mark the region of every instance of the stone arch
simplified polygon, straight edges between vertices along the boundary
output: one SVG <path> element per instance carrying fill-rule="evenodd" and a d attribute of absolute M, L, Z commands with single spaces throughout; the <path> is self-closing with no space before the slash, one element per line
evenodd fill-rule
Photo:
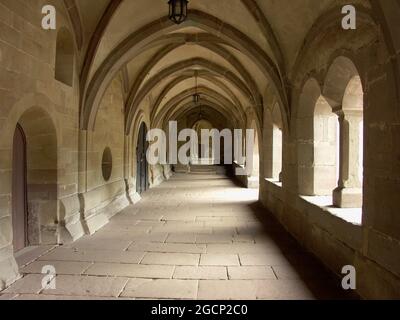
<path fill-rule="evenodd" d="M 147 136 L 148 128 L 145 122 L 143 120 L 139 126 L 139 130 L 136 139 L 136 165 L 136 192 L 140 194 L 148 190 L 149 184 L 149 171 L 149 167 L 146 156 L 147 146 L 148 148 Z"/>
<path fill-rule="evenodd" d="M 352 79 L 356 77 L 360 78 L 360 86 L 361 82 L 360 74 L 357 68 L 355 63 L 349 58 L 344 56 L 338 56 L 332 60 L 324 81 L 323 94 L 334 110 L 342 107 L 344 97 L 345 97 L 347 87 Z"/>
<path fill-rule="evenodd" d="M 53 122 L 49 114 L 39 107 L 34 107 L 24 112 L 18 121 L 24 132 L 26 137 L 27 153 L 27 185 L 28 207 L 28 240 L 30 245 L 43 244 L 58 244 L 57 226 L 59 222 L 58 213 L 58 187 L 57 164 L 57 133 Z"/>
<path fill-rule="evenodd" d="M 204 106 L 211 109 L 216 113 L 221 115 L 225 119 L 227 124 L 229 125 L 231 129 L 239 127 L 238 123 L 234 120 L 227 110 L 218 104 L 211 101 L 207 99 L 201 98 L 198 104 Z M 188 102 L 178 108 L 172 109 L 165 117 L 163 123 L 161 127 L 166 129 L 168 121 L 175 120 L 179 118 L 197 108 L 197 106 L 194 106 L 192 102 L 188 100 Z"/>
<path fill-rule="evenodd" d="M 149 24 L 128 37 L 117 47 L 113 51 L 109 56 L 97 70 L 94 75 L 85 92 L 86 97 L 83 102 L 81 118 L 81 128 L 92 128 L 92 118 L 98 107 L 98 103 L 107 84 L 117 71 L 130 59 L 150 46 L 154 46 L 159 34 L 171 31 L 177 31 L 181 28 L 193 24 L 212 34 L 219 36 L 218 42 L 224 41 L 232 46 L 237 48 L 253 59 L 265 76 L 269 79 L 277 94 L 279 101 L 287 101 L 286 94 L 276 66 L 268 55 L 263 52 L 255 43 L 242 33 L 231 26 L 223 23 L 214 17 L 196 10 L 192 10 L 186 22 L 180 26 L 175 26 L 169 21 L 167 17 Z M 224 24 L 223 30 L 219 27 Z M 166 43 L 165 37 L 162 41 Z"/>
<path fill-rule="evenodd" d="M 14 104 L 5 122 L 5 126 L 0 128 L 0 135 L 3 139 L 0 139 L 0 149 L 8 153 L 7 159 L 11 159 L 11 153 L 13 137 L 16 127 L 20 118 L 29 110 L 34 108 L 39 109 L 51 119 L 57 140 L 59 136 L 58 126 L 56 120 L 57 118 L 55 110 L 54 105 L 49 99 L 48 97 L 42 94 L 34 93 L 30 93 L 21 98 L 18 102 Z M 11 163 L 12 162 L 6 162 L 6 167 L 9 168 Z M 7 181 L 0 181 L 5 185 L 7 184 Z"/>
<path fill-rule="evenodd" d="M 258 98 L 259 94 L 254 80 L 239 60 L 229 53 L 228 50 L 219 45 L 215 43 L 203 42 L 198 39 L 197 45 L 207 49 L 221 57 L 231 65 L 234 69 L 238 71 L 241 76 L 245 81 L 245 83 L 251 92 L 254 98 Z M 129 97 L 131 97 L 131 101 L 135 97 L 140 87 L 151 70 L 159 61 L 161 59 L 168 54 L 186 43 L 186 42 L 180 43 L 182 42 L 174 43 L 175 39 L 186 35 L 174 34 L 168 36 L 173 43 L 166 46 L 161 49 L 155 54 L 152 57 L 149 61 L 141 70 L 132 87 L 130 91 Z M 198 37 L 202 37 L 201 33 Z"/>
<path fill-rule="evenodd" d="M 397 18 L 400 13 L 400 0 L 388 0 L 383 2 L 377 1 L 371 1 L 371 6 L 374 13 L 378 20 L 383 31 L 383 35 L 386 46 L 393 61 L 392 67 L 395 78 L 393 82 L 395 87 L 400 88 L 400 59 L 398 53 L 396 57 L 396 55 L 399 51 L 399 46 L 398 35 L 400 31 L 400 27 L 397 22 L 398 18 Z M 398 101 L 400 102 L 400 90 L 394 90 Z M 398 103 L 399 108 L 400 107 L 400 103 Z M 397 1 L 397 5 L 395 2 Z"/>
<path fill-rule="evenodd" d="M 85 92 L 85 87 L 90 70 L 92 66 L 95 55 L 100 43 L 103 36 L 112 18 L 117 10 L 119 6 L 122 2 L 122 0 L 113 0 L 115 1 L 110 1 L 108 5 L 98 23 L 96 27 L 88 44 L 84 60 L 82 66 L 80 74 L 80 86 L 81 92 Z M 84 96 L 81 95 L 81 102 Z"/>
<path fill-rule="evenodd" d="M 71 34 L 66 27 L 62 27 L 57 34 L 56 46 L 55 61 L 55 79 L 69 86 L 73 86 L 74 66 L 74 45 L 73 38 Z"/>
<path fill-rule="evenodd" d="M 28 208 L 28 241 L 30 245 L 45 244 L 54 244 L 58 243 L 58 237 L 57 232 L 59 220 L 58 213 L 58 178 L 57 165 L 58 161 L 57 152 L 57 133 L 52 119 L 44 110 L 39 107 L 33 107 L 25 112 L 20 118 L 18 122 L 24 132 L 26 137 L 27 153 L 27 186 Z"/>
<path fill-rule="evenodd" d="M 252 169 L 250 174 L 248 178 L 248 187 L 253 188 L 259 188 L 260 171 L 261 153 L 260 155 L 262 145 L 262 141 L 260 138 L 259 131 L 260 133 L 259 128 L 255 119 L 252 119 L 250 122 L 249 129 L 253 130 L 254 134 L 252 158 L 252 162 L 251 167 Z"/>
<path fill-rule="evenodd" d="M 184 69 L 194 66 L 201 66 L 212 71 L 214 71 L 218 74 L 223 76 L 242 92 L 243 95 L 251 99 L 252 95 L 251 93 L 244 83 L 231 72 L 219 66 L 204 59 L 200 58 L 190 59 L 186 61 L 182 61 L 171 66 L 167 68 L 152 78 L 147 82 L 136 96 L 132 102 L 132 96 L 128 101 L 127 106 L 128 108 L 127 123 L 129 123 L 131 118 L 131 114 L 154 87 L 156 85 L 162 80 Z M 158 110 L 153 110 L 154 113 Z"/>
<path fill-rule="evenodd" d="M 57 165 L 56 165 L 58 133 L 55 124 L 55 115 L 52 102 L 45 96 L 41 94 L 28 94 L 15 103 L 5 122 L 5 126 L 1 127 L 0 132 L 2 138 L 0 141 L 0 148 L 3 161 L 1 163 L 0 185 L 1 187 L 0 196 L 3 200 L 7 199 L 7 205 L 4 209 L 4 218 L 0 221 L 2 232 L 0 238 L 0 243 L 6 249 L 0 255 L 0 261 L 7 263 L 10 267 L 6 274 L 0 276 L 0 286 L 9 284 L 10 279 L 14 279 L 18 276 L 18 272 L 12 252 L 12 244 L 13 240 L 12 231 L 12 220 L 11 216 L 12 212 L 11 204 L 12 176 L 12 154 L 14 133 L 18 123 L 22 122 L 25 128 L 25 134 L 29 135 L 30 142 L 31 154 L 39 153 L 39 156 L 48 157 L 53 160 L 47 162 L 47 168 L 43 168 L 30 166 L 30 182 L 35 182 L 32 178 L 43 179 L 39 182 L 45 182 L 56 183 L 57 175 Z M 36 209 L 41 205 L 48 206 L 43 215 L 39 215 L 41 219 L 42 226 L 36 226 L 36 230 L 41 230 L 40 239 L 41 243 L 58 243 L 58 238 L 60 225 L 58 218 L 58 201 L 55 193 L 47 194 L 47 199 L 34 198 L 39 195 L 36 193 L 31 193 L 30 202 Z M 38 173 L 42 169 L 45 171 L 49 169 L 43 177 L 37 177 Z M 37 151 L 43 146 L 43 154 Z M 43 117 L 41 122 L 34 116 Z M 35 122 L 39 122 L 39 126 L 31 125 Z M 50 141 L 50 145 L 42 145 Z M 40 201 L 35 202 L 36 199 Z"/>
<path fill-rule="evenodd" d="M 224 106 L 224 108 L 230 108 L 231 116 L 235 118 L 240 122 L 240 118 L 232 111 L 235 110 L 243 120 L 245 117 L 243 113 L 226 98 L 221 95 L 213 90 L 206 88 L 200 87 L 197 88 L 197 92 L 211 100 L 216 102 L 219 106 Z M 152 121 L 156 127 L 160 123 L 162 118 L 171 110 L 178 107 L 180 103 L 187 99 L 191 98 L 192 94 L 196 93 L 196 88 L 192 88 L 187 90 L 176 96 L 166 103 L 162 109 L 155 116 Z"/>
<path fill-rule="evenodd" d="M 227 165 L 232 164 L 233 151 L 230 147 L 233 137 L 233 132 L 230 127 L 229 117 L 220 106 L 203 99 L 200 99 L 197 105 L 190 102 L 184 105 L 180 108 L 171 110 L 171 114 L 165 117 L 164 126 L 169 119 L 174 119 L 177 123 L 179 129 L 193 129 L 196 133 L 195 135 L 198 139 L 198 144 L 191 145 L 191 156 L 190 165 Z M 201 130 L 217 130 L 220 135 L 219 137 L 208 136 L 208 141 L 206 136 L 203 137 Z M 178 141 L 179 148 L 186 142 Z M 205 147 L 208 142 L 208 149 Z"/>
<path fill-rule="evenodd" d="M 330 194 L 335 187 L 337 182 L 336 166 L 337 152 L 337 119 L 326 99 L 322 96 L 320 87 L 316 79 L 310 78 L 305 84 L 300 95 L 299 100 L 297 114 L 297 125 L 298 179 L 298 186 L 300 195 L 325 195 Z"/>
<path fill-rule="evenodd" d="M 239 115 L 242 121 L 245 117 L 245 116 L 241 108 L 236 105 L 236 104 L 231 102 L 228 98 L 223 95 L 205 87 L 202 86 L 197 88 L 197 92 L 199 92 L 202 94 L 201 99 L 212 100 L 216 102 L 214 104 L 220 105 L 222 109 L 228 110 L 231 115 L 235 120 L 239 119 L 237 115 Z M 187 102 L 190 103 L 189 100 L 192 100 L 192 95 L 196 92 L 196 88 L 191 88 L 186 90 L 172 98 L 163 105 L 164 109 L 166 107 L 170 108 L 172 106 L 176 109 L 181 107 L 182 104 Z M 159 98 L 153 108 L 151 115 L 151 119 L 155 119 L 156 115 L 156 111 L 162 112 L 163 108 L 160 108 L 161 98 Z"/>
<path fill-rule="evenodd" d="M 342 109 L 345 110 L 362 110 L 364 105 L 363 96 L 364 95 L 363 91 L 363 87 L 360 76 L 356 74 L 349 80 L 344 93 L 342 104 Z"/>
<path fill-rule="evenodd" d="M 193 78 L 194 74 L 193 71 L 193 76 L 185 74 L 176 78 L 166 85 L 165 87 L 156 100 L 156 101 L 152 107 L 151 112 L 151 118 L 154 118 L 155 114 L 162 102 L 165 97 L 175 86 L 184 81 L 188 79 Z M 215 84 L 233 101 L 236 106 L 242 107 L 242 106 L 239 100 L 231 90 L 218 79 L 212 77 L 212 74 L 206 71 L 196 73 L 199 79 L 205 79 Z"/>
<path fill-rule="evenodd" d="M 191 127 L 197 134 L 199 141 L 199 145 L 197 149 L 195 147 L 195 154 L 197 150 L 197 154 L 192 155 L 191 164 L 214 164 L 214 151 L 211 137 L 209 140 L 208 150 L 205 149 L 204 141 L 202 141 L 202 130 L 211 130 L 215 128 L 212 122 L 206 118 L 202 118 L 197 120 Z M 208 157 L 205 156 L 208 155 Z"/>
<path fill-rule="evenodd" d="M 324 87 L 324 95 L 334 111 L 339 116 L 339 174 L 338 185 L 333 194 L 333 204 L 338 207 L 362 207 L 362 197 L 363 179 L 362 175 L 363 161 L 363 116 L 364 96 L 363 81 L 359 72 L 355 64 L 347 57 L 339 56 L 333 60 L 326 77 Z"/>
<path fill-rule="evenodd" d="M 283 121 L 279 105 L 276 103 L 271 107 L 273 108 L 266 107 L 264 111 L 263 141 L 264 163 L 264 174 L 265 178 L 281 181 L 282 164 L 283 144 Z"/>
<path fill-rule="evenodd" d="M 310 195 L 314 194 L 314 109 L 317 101 L 321 95 L 321 90 L 319 84 L 314 78 L 310 78 L 304 85 L 299 96 L 298 107 L 296 111 L 297 116 L 296 123 L 298 171 L 298 183 L 299 193 L 302 195 Z"/>
<path fill-rule="evenodd" d="M 328 39 L 327 35 L 331 32 L 337 33 L 343 31 L 338 21 L 341 21 L 342 17 L 341 10 L 342 6 L 335 6 L 317 19 L 307 34 L 300 49 L 295 62 L 292 73 L 296 76 L 300 76 L 308 72 L 308 70 L 301 72 L 302 68 L 307 65 L 307 61 L 314 61 L 308 56 L 320 48 L 323 41 L 323 39 Z M 359 4 L 354 4 L 357 10 L 357 22 L 358 26 L 368 26 L 370 33 L 375 34 L 379 27 L 375 17 L 374 11 Z M 355 60 L 351 55 L 350 50 L 345 50 L 345 44 L 338 50 L 342 52 L 335 52 L 332 59 L 325 64 L 330 67 L 335 57 L 342 55 L 351 57 L 350 60 Z M 344 37 L 358 36 L 360 28 L 359 27 L 351 33 L 343 34 Z"/>
<path fill-rule="evenodd" d="M 131 146 L 131 154 L 132 158 L 130 166 L 131 170 L 131 173 L 130 178 L 135 177 L 136 179 L 136 165 L 137 159 L 136 155 L 137 143 L 141 124 L 144 123 L 149 130 L 151 128 L 150 123 L 150 122 L 147 117 L 145 112 L 141 109 L 139 109 L 136 113 L 134 119 L 134 120 L 131 131 L 130 132 L 132 139 L 130 144 Z"/>
<path fill-rule="evenodd" d="M 83 28 L 79 11 L 75 0 L 64 0 L 64 4 L 67 10 L 70 21 L 75 34 L 76 44 L 79 51 L 82 47 L 84 39 L 83 32 Z"/>
<path fill-rule="evenodd" d="M 194 105 L 190 97 L 181 104 L 172 109 L 168 112 L 164 118 L 163 122 L 156 127 L 164 128 L 165 132 L 169 133 L 168 125 L 169 121 L 178 121 L 183 118 L 190 118 L 190 115 L 196 112 L 200 105 L 204 114 L 204 118 L 212 120 L 213 125 L 216 125 L 216 129 L 222 130 L 227 129 L 231 129 L 233 133 L 233 128 L 240 128 L 236 121 L 229 112 L 226 107 L 224 107 L 216 101 L 212 101 L 203 96 L 200 100 L 198 105 Z M 221 161 L 226 159 L 228 149 L 225 149 L 225 141 L 223 141 L 223 145 L 221 142 Z M 192 127 L 193 123 L 189 123 L 187 127 Z M 217 119 L 222 120 L 217 122 Z"/>

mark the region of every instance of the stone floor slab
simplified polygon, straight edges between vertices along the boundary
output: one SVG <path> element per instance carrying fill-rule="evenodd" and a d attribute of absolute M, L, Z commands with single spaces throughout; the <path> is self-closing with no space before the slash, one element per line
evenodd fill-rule
<path fill-rule="evenodd" d="M 70 248 L 59 247 L 47 254 L 41 257 L 39 260 L 62 261 L 70 261 L 93 262 L 102 262 L 119 263 L 123 263 L 138 264 L 143 259 L 145 252 L 124 251 L 120 251 L 98 250 L 77 250 Z"/>
<path fill-rule="evenodd" d="M 288 264 L 286 265 L 273 265 L 272 268 L 278 279 L 293 280 L 298 280 L 303 279 L 301 280 L 314 279 L 319 279 L 323 280 L 332 278 L 330 274 L 327 273 L 322 266 L 318 266 L 314 264 L 308 264 L 292 265 Z"/>
<path fill-rule="evenodd" d="M 203 266 L 238 266 L 240 265 L 239 260 L 237 255 L 231 254 L 203 254 L 202 256 L 201 254 L 200 265 Z"/>
<path fill-rule="evenodd" d="M 54 301 L 71 301 L 92 300 L 131 300 L 133 299 L 125 298 L 106 297 L 86 296 L 77 296 L 59 295 L 55 295 L 41 294 L 37 295 L 25 294 L 21 294 L 23 295 L 16 296 L 13 300 L 31 301 L 32 300 Z"/>
<path fill-rule="evenodd" d="M 42 281 L 44 277 L 44 275 L 32 274 L 31 274 L 24 276 L 24 277 L 13 284 L 8 288 L 1 293 L 10 294 L 38 294 L 42 289 Z"/>
<path fill-rule="evenodd" d="M 51 245 L 49 246 L 32 246 L 25 248 L 16 254 L 16 261 L 19 267 L 20 267 L 24 266 L 33 261 L 37 259 L 41 256 L 47 252 L 52 250 L 55 246 Z"/>
<path fill-rule="evenodd" d="M 261 254 L 239 254 L 241 265 L 246 266 L 262 266 L 283 265 L 287 265 L 291 263 L 288 260 L 284 255 L 280 254 L 265 254 L 259 253 Z"/>
<path fill-rule="evenodd" d="M 178 243 L 191 244 L 195 244 L 196 242 L 196 235 L 189 233 L 176 234 L 172 233 L 174 234 L 169 234 L 168 238 L 166 240 L 167 243 Z"/>
<path fill-rule="evenodd" d="M 139 278 L 162 279 L 168 279 L 172 278 L 174 268 L 173 266 L 157 265 L 142 265 L 126 264 L 104 263 L 96 263 L 84 272 L 88 275 L 99 276 L 113 276 L 122 277 Z"/>
<path fill-rule="evenodd" d="M 207 266 L 191 267 L 187 267 L 183 266 L 181 267 L 177 266 L 175 270 L 173 277 L 175 279 L 181 279 L 204 280 L 228 280 L 227 273 L 227 269 L 224 267 L 213 267 Z"/>
<path fill-rule="evenodd" d="M 313 291 L 309 288 L 305 282 L 296 280 L 264 280 L 256 283 L 257 289 L 257 299 L 272 300 L 313 300 L 317 299 L 317 293 L 313 293 Z"/>
<path fill-rule="evenodd" d="M 125 287 L 128 281 L 126 278 L 104 277 L 88 276 L 78 276 L 62 275 L 56 277 L 56 290 L 43 290 L 42 294 L 51 295 L 82 296 L 107 297 L 118 297 Z"/>
<path fill-rule="evenodd" d="M 255 266 L 251 267 L 228 267 L 228 271 L 229 279 L 236 280 L 255 280 L 272 279 L 276 279 L 275 273 L 274 272 L 272 268 L 267 266 Z"/>
<path fill-rule="evenodd" d="M 89 262 L 83 262 L 61 261 L 46 261 L 42 260 L 40 261 L 36 261 L 30 264 L 23 268 L 20 272 L 24 273 L 33 274 L 43 274 L 43 267 L 48 266 L 53 267 L 57 275 L 80 275 L 93 264 Z"/>
<path fill-rule="evenodd" d="M 200 254 L 206 252 L 206 245 L 185 244 L 163 243 L 134 243 L 127 249 L 130 251 L 140 251 L 162 253 L 179 253 Z"/>
<path fill-rule="evenodd" d="M 196 266 L 199 264 L 200 254 L 172 253 L 147 253 L 141 262 L 141 264 L 150 265 L 169 265 L 190 266 Z"/>
<path fill-rule="evenodd" d="M 16 299 L 14 298 L 18 297 L 18 294 L 0 294 L 0 301 L 4 301 Z"/>
<path fill-rule="evenodd" d="M 96 239 L 88 237 L 84 237 L 86 238 L 79 240 L 72 244 L 71 244 L 64 247 L 75 248 L 79 250 L 102 250 L 100 251 L 106 250 L 123 251 L 128 248 L 133 241 L 132 240 L 128 240 L 112 239 L 114 240 L 106 239 Z"/>
<path fill-rule="evenodd" d="M 255 300 L 257 297 L 257 288 L 254 281 L 240 280 L 199 280 L 199 286 L 198 299 L 203 300 Z"/>
<path fill-rule="evenodd" d="M 169 180 L 143 194 L 140 202 L 126 208 L 112 218 L 109 224 L 91 236 L 85 236 L 74 243 L 56 247 L 40 246 L 31 251 L 27 251 L 17 259 L 20 266 L 27 265 L 22 271 L 26 275 L 1 293 L 0 299 L 47 299 L 51 300 L 90 299 L 292 299 L 331 299 L 347 297 L 345 293 L 337 288 L 338 284 L 324 268 L 307 254 L 266 211 L 256 204 L 258 200 L 258 190 L 241 189 L 225 176 L 211 175 L 184 175 L 176 174 Z M 45 263 L 54 265 L 58 274 L 56 278 L 56 290 L 43 290 L 41 268 Z"/>
<path fill-rule="evenodd" d="M 198 235 L 196 238 L 196 243 L 201 244 L 218 244 L 222 243 L 227 244 L 231 244 L 232 242 L 232 237 L 230 233 L 228 234 L 222 234 L 202 235 Z"/>
<path fill-rule="evenodd" d="M 253 254 L 257 255 L 260 254 L 264 254 L 269 251 L 267 246 L 255 244 L 253 243 L 234 243 L 232 244 L 211 244 L 207 245 L 207 253 L 218 254 L 223 253 L 228 254 L 226 253 L 233 254 Z"/>
<path fill-rule="evenodd" d="M 122 297 L 145 298 L 168 299 L 195 299 L 197 295 L 198 282 L 194 280 L 153 280 L 135 279 L 131 279 L 128 283 L 121 295 Z"/>

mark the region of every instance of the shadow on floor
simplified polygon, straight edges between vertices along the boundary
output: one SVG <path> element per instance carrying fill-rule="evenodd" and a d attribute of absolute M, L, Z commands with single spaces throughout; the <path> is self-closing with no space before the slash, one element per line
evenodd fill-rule
<path fill-rule="evenodd" d="M 249 205 L 255 216 L 263 226 L 265 232 L 278 247 L 300 279 L 304 282 L 317 299 L 324 300 L 359 300 L 360 298 L 356 293 L 342 289 L 341 284 L 341 279 L 324 266 L 320 260 L 316 258 L 313 254 L 305 250 L 284 228 L 276 219 L 271 212 L 264 208 L 260 202 L 255 202 Z"/>

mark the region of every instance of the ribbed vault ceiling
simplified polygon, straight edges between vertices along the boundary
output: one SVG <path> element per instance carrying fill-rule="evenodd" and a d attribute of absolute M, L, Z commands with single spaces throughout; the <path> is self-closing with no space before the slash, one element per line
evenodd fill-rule
<path fill-rule="evenodd" d="M 339 0 L 190 0 L 189 5 L 189 19 L 178 27 L 167 20 L 168 6 L 166 0 L 87 0 L 77 1 L 86 41 L 91 41 L 81 77 L 82 105 L 82 127 L 89 128 L 93 126 L 96 112 L 103 93 L 110 82 L 120 71 L 124 72 L 127 92 L 126 113 L 127 133 L 135 116 L 144 101 L 149 101 L 153 124 L 162 116 L 174 115 L 176 108 L 187 108 L 195 88 L 195 74 L 198 74 L 198 83 L 204 96 L 202 102 L 210 107 L 219 108 L 243 125 L 249 107 L 253 108 L 258 119 L 262 119 L 262 96 L 267 87 L 273 87 L 281 102 L 285 105 L 287 75 L 292 67 L 308 33 L 317 19 L 332 8 L 346 3 Z M 360 1 L 365 7 L 368 1 Z"/>

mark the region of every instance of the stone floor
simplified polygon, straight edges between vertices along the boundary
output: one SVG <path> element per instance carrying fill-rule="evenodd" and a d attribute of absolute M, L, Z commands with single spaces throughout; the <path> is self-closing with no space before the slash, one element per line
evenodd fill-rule
<path fill-rule="evenodd" d="M 216 299 L 341 299 L 349 297 L 337 287 L 339 280 L 334 281 L 331 276 L 321 265 L 305 252 L 257 204 L 257 191 L 240 188 L 225 176 L 211 175 L 177 175 L 169 181 L 147 192 L 139 204 L 129 207 L 114 217 L 108 225 L 94 235 L 85 237 L 70 245 L 64 246 L 28 248 L 16 259 L 21 268 L 22 278 L 0 294 L 0 299 Z M 54 266 L 57 275 L 55 279 L 56 290 L 42 290 L 42 268 L 47 265 Z"/>

